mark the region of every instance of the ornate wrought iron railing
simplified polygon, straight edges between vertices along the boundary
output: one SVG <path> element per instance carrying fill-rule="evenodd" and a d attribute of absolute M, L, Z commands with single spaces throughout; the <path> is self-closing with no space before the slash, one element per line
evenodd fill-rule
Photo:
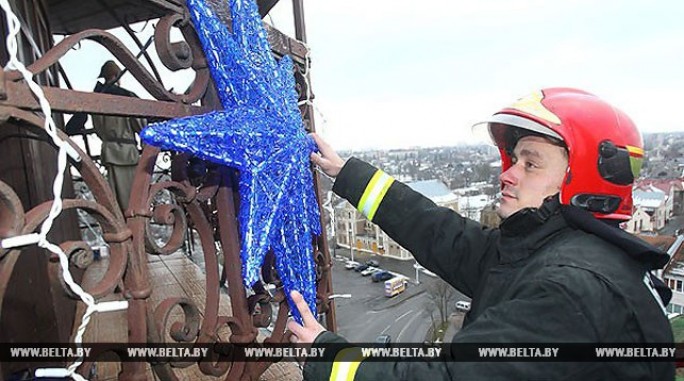
<path fill-rule="evenodd" d="M 267 342 L 286 342 L 285 329 L 288 309 L 274 266 L 267 260 L 262 272 L 264 281 L 248 291 L 242 283 L 238 239 L 235 170 L 211 164 L 198 174 L 186 155 L 171 154 L 171 178 L 154 179 L 153 175 L 160 151 L 152 146 L 145 147 L 137 166 L 132 195 L 127 209 L 122 211 L 96 163 L 61 131 L 61 135 L 83 158 L 69 165 L 92 195 L 91 199 L 64 197 L 64 210 L 85 212 L 109 247 L 109 262 L 103 277 L 95 284 L 85 289 L 96 298 L 115 297 L 128 300 L 127 321 L 128 341 L 133 343 L 160 342 L 170 337 L 179 342 L 206 343 L 222 340 L 217 333 L 220 329 L 229 328 L 227 340 L 233 343 L 256 342 L 259 328 L 271 325 L 273 329 Z M 165 119 L 207 112 L 218 104 L 202 50 L 186 12 L 175 3 L 168 13 L 157 22 L 154 41 L 160 61 L 172 71 L 191 68 L 196 76 L 188 90 L 180 94 L 165 89 L 158 74 L 151 74 L 120 40 L 106 31 L 91 29 L 70 35 L 48 50 L 27 68 L 35 75 L 56 67 L 59 59 L 84 40 L 94 41 L 110 52 L 155 99 L 151 100 L 43 86 L 45 94 L 56 114 L 83 113 Z M 183 297 L 169 297 L 154 307 L 149 301 L 154 291 L 147 266 L 149 256 L 174 254 L 183 244 L 188 228 L 195 230 L 200 239 L 206 270 L 206 297 L 203 303 Z M 18 139 L 47 140 L 39 105 L 18 73 L 13 71 L 0 71 L 0 129 L 6 121 L 22 127 Z M 0 179 L 0 239 L 36 231 L 50 209 L 51 199 L 25 211 L 16 189 Z M 258 378 L 269 365 L 269 361 L 241 363 L 214 362 L 211 356 L 195 364 L 155 364 L 152 368 L 161 379 L 180 379 L 175 373 L 179 366 L 197 366 L 202 373 L 231 380 Z M 302 100 L 309 94 L 306 66 L 308 62 L 306 45 L 268 26 L 269 38 L 275 56 L 289 54 L 295 60 L 297 88 Z M 318 270 L 318 307 L 329 329 L 335 330 L 334 306 L 328 297 L 332 294 L 330 274 L 331 261 L 325 238 L 320 236 L 315 243 L 315 259 Z M 0 315 L 13 313 L 3 309 L 3 300 L 22 248 L 7 250 L 0 249 Z M 86 268 L 92 263 L 93 252 L 82 238 L 61 242 L 60 246 L 69 257 L 73 271 Z M 224 277 L 228 285 L 232 316 L 223 316 L 219 313 L 220 273 L 218 247 L 222 250 Z M 145 379 L 145 363 L 123 362 L 119 379 Z M 170 231 L 161 245 L 153 236 L 151 225 L 167 225 Z M 306 103 L 301 107 L 307 129 L 314 130 L 311 107 Z M 180 28 L 185 41 L 170 42 L 171 27 Z M 184 320 L 177 322 L 170 317 L 171 310 L 179 307 L 184 311 Z M 280 306 L 275 323 L 271 319 L 273 305 Z M 88 374 L 91 364 L 85 363 L 78 372 Z M 303 36 L 303 21 L 299 18 L 297 35 Z M 173 194 L 160 204 L 158 194 Z M 275 293 L 268 291 L 265 283 L 276 285 Z M 295 0 L 295 9 L 301 9 L 301 0 Z M 45 254 L 46 267 L 51 257 Z M 62 292 L 70 294 L 64 286 Z"/>

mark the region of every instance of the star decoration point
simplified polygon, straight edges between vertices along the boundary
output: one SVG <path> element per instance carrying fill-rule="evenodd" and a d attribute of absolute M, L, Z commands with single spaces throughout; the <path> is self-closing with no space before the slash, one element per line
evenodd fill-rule
<path fill-rule="evenodd" d="M 312 240 L 321 233 L 319 208 L 313 186 L 313 176 L 309 167 L 309 155 L 316 149 L 315 144 L 306 134 L 297 103 L 292 60 L 286 56 L 276 63 L 269 47 L 265 31 L 254 0 L 229 0 L 233 33 L 219 20 L 210 4 L 202 0 L 188 0 L 187 5 L 209 65 L 223 109 L 206 114 L 181 118 L 149 125 L 140 135 L 146 143 L 165 149 L 184 152 L 203 159 L 236 168 L 239 172 L 240 209 L 238 215 L 240 230 L 243 281 L 247 287 L 260 280 L 260 270 L 269 249 L 275 253 L 277 271 L 282 281 L 293 314 L 301 323 L 301 318 L 289 297 L 290 290 L 300 291 L 315 315 L 316 311 L 315 273 Z"/>

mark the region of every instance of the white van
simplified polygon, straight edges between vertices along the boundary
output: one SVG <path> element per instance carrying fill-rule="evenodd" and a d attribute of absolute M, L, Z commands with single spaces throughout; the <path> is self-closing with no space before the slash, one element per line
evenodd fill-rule
<path fill-rule="evenodd" d="M 465 311 L 469 311 L 471 307 L 471 303 L 466 301 L 459 301 L 457 302 L 456 303 L 456 309 L 458 310 Z"/>

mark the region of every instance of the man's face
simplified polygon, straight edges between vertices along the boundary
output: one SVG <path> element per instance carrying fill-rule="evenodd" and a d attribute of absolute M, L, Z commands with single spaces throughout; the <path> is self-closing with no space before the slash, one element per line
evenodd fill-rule
<path fill-rule="evenodd" d="M 516 145 L 512 157 L 512 166 L 499 176 L 502 186 L 502 194 L 496 211 L 499 216 L 504 219 L 522 209 L 529 207 L 540 207 L 544 199 L 559 192 L 566 173 L 568 162 L 564 148 L 552 144 L 544 138 L 537 136 L 527 136 L 520 139 Z"/>

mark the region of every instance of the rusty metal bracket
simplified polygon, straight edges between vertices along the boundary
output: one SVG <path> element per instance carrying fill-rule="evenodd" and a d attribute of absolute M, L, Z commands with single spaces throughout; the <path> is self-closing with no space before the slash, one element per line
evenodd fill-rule
<path fill-rule="evenodd" d="M 44 86 L 42 88 L 54 111 L 69 113 L 84 112 L 88 113 L 124 116 L 172 118 L 206 113 L 212 110 L 207 107 L 194 106 L 173 102 L 164 102 L 98 93 L 91 93 Z M 20 109 L 35 110 L 40 110 L 39 104 L 24 81 L 12 82 L 12 81 L 5 82 L 7 93 L 7 97 L 4 101 L 0 101 L 0 105 L 15 107 Z"/>
<path fill-rule="evenodd" d="M 0 70 L 0 100 L 6 100 L 7 98 L 7 94 L 5 84 L 5 73 L 4 69 L 2 70 Z"/>

